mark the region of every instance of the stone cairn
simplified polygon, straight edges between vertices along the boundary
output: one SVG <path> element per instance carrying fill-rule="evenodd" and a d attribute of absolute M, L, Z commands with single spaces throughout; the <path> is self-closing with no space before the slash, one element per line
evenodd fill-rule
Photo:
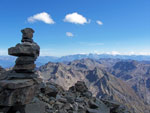
<path fill-rule="evenodd" d="M 0 113 L 18 113 L 18 112 L 22 113 L 26 113 L 25 108 L 27 104 L 30 104 L 38 91 L 40 85 L 39 84 L 43 81 L 39 78 L 38 74 L 36 74 L 34 68 L 35 70 L 36 64 L 35 66 L 34 62 L 37 58 L 38 57 L 40 52 L 40 48 L 33 40 L 33 36 L 34 30 L 30 28 L 26 28 L 20 31 L 23 33 L 21 43 L 18 44 L 14 47 L 9 48 L 8 50 L 8 54 L 13 56 L 17 56 L 16 63 L 12 70 L 11 70 L 7 72 L 3 73 L 4 78 L 0 80 Z"/>

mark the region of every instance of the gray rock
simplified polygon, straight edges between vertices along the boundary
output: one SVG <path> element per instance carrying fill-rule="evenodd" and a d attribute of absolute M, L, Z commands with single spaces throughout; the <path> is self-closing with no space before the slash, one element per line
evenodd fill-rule
<path fill-rule="evenodd" d="M 33 40 L 32 41 L 34 30 L 30 28 L 26 28 L 21 30 L 22 34 L 22 40 L 20 41 L 25 42 L 31 42 L 32 44 Z"/>
<path fill-rule="evenodd" d="M 28 42 L 33 43 L 33 39 L 29 38 L 24 38 L 20 41 L 23 42 Z"/>
<path fill-rule="evenodd" d="M 83 92 L 84 92 L 88 91 L 88 89 L 84 82 L 80 81 L 77 81 L 76 85 L 75 83 L 75 87 L 76 91 Z"/>
<path fill-rule="evenodd" d="M 25 109 L 25 113 L 44 113 L 46 104 L 43 102 L 37 102 L 35 103 L 31 103 L 27 105 L 26 105 Z"/>
<path fill-rule="evenodd" d="M 34 81 L 31 79 L 15 79 L 13 80 L 4 80 L 0 81 L 0 86 L 4 88 L 3 89 L 5 88 L 10 89 L 15 89 L 22 88 L 34 85 Z"/>
<path fill-rule="evenodd" d="M 33 73 L 36 66 L 35 64 L 24 64 L 22 65 L 15 65 L 13 68 L 13 70 L 17 72 L 18 73 Z"/>
<path fill-rule="evenodd" d="M 47 88 L 46 86 L 44 90 L 43 88 L 43 92 L 50 97 L 56 97 L 57 93 L 58 95 L 58 90 L 55 86 L 51 84 L 47 84 Z"/>
<path fill-rule="evenodd" d="M 45 90 L 45 91 L 42 91 L 42 95 L 40 93 L 40 97 L 43 96 L 42 101 L 46 101 L 48 97 L 49 99 L 48 106 L 46 108 L 46 113 L 129 113 L 124 111 L 126 110 L 124 109 L 114 109 L 116 108 L 114 107 L 119 105 L 117 103 L 113 103 L 115 104 L 113 105 L 112 106 L 110 102 L 110 107 L 101 100 L 95 97 L 87 98 L 85 94 L 84 96 L 83 93 L 77 93 L 73 91 L 71 93 L 71 90 L 65 91 L 59 91 L 59 89 L 56 84 L 55 84 L 51 82 L 49 83 L 47 83 L 45 87 L 42 88 L 45 88 L 49 87 L 50 88 L 48 92 L 52 90 L 53 89 L 57 89 L 58 93 L 56 97 L 49 95 L 46 94 L 48 93 L 45 93 L 46 89 Z M 88 91 L 87 91 L 88 93 L 90 92 Z M 47 86 L 48 85 L 50 86 Z M 45 97 L 46 96 L 46 99 Z M 108 102 L 109 104 L 109 101 Z"/>
<path fill-rule="evenodd" d="M 37 59 L 35 57 L 25 56 L 20 56 L 22 57 L 18 57 L 16 60 L 16 65 L 30 64 L 34 64 L 34 61 Z"/>
<path fill-rule="evenodd" d="M 57 100 L 62 103 L 67 103 L 67 99 L 66 98 L 62 98 L 62 97 Z"/>
<path fill-rule="evenodd" d="M 90 113 L 111 113 L 108 111 L 104 110 L 104 111 L 100 109 L 93 109 L 87 108 L 87 112 Z"/>
<path fill-rule="evenodd" d="M 18 44 L 14 47 L 9 48 L 8 50 L 8 54 L 14 56 L 28 56 L 35 57 L 39 56 L 39 52 L 40 48 L 36 43 L 28 43 L 24 42 L 26 43 Z"/>
<path fill-rule="evenodd" d="M 30 73 L 20 73 L 10 72 L 7 74 L 7 78 L 10 79 L 16 79 L 14 78 L 19 79 L 29 79 L 38 78 L 40 76 L 38 74 Z"/>
<path fill-rule="evenodd" d="M 38 86 L 36 85 L 31 85 L 33 86 L 23 87 L 25 88 L 11 89 L 5 89 L 1 92 L 0 93 L 0 97 L 1 101 L 0 102 L 0 106 L 9 106 L 22 105 L 29 104 L 31 102 L 34 97 L 36 93 L 36 89 L 38 89 Z"/>
<path fill-rule="evenodd" d="M 79 97 L 78 96 L 75 100 L 75 101 L 81 103 L 79 102 L 84 102 L 84 99 Z"/>
<path fill-rule="evenodd" d="M 82 95 L 86 97 L 87 98 L 91 98 L 92 97 L 92 93 L 89 91 L 85 92 L 82 94 Z"/>

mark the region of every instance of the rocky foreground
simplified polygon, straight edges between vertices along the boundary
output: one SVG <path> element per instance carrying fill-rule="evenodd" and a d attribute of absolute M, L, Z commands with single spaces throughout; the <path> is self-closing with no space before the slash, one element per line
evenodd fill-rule
<path fill-rule="evenodd" d="M 14 106 L 13 109 L 11 106 L 3 107 L 5 106 L 0 106 L 0 113 L 14 113 L 15 110 L 19 108 L 23 108 L 26 110 L 22 111 L 18 111 L 17 113 L 131 113 L 122 105 L 121 105 L 117 102 L 109 100 L 99 99 L 95 97 L 93 97 L 91 92 L 88 89 L 84 82 L 80 81 L 79 81 L 73 86 L 68 89 L 70 90 L 65 90 L 60 86 L 50 81 L 46 82 L 42 82 L 40 85 L 40 88 L 37 94 L 30 103 L 31 104 L 26 104 L 25 106 L 19 105 Z M 26 86 L 22 87 L 25 89 L 29 87 L 27 84 L 28 84 L 32 83 L 28 81 L 26 83 Z M 0 93 L 1 95 L 4 91 L 2 86 L 0 86 Z M 20 97 L 24 100 L 31 98 L 29 96 L 29 94 L 28 97 Z M 11 99 L 11 103 L 15 103 L 17 101 L 17 97 L 12 101 Z M 6 73 L 6 71 L 3 71 L 5 70 L 1 68 L 0 73 Z M 30 94 L 30 92 L 23 92 L 21 93 L 27 94 L 27 93 Z M 18 90 L 22 91 L 22 90 L 21 86 Z M 12 85 L 11 88 L 15 87 L 17 86 Z M 0 74 L 1 77 L 4 74 Z M 15 96 L 19 96 L 21 95 L 17 95 Z M 3 77 L 1 78 L 0 76 L 1 80 Z M 12 97 L 14 97 L 13 94 Z M 21 83 L 20 86 L 22 85 Z"/>
<path fill-rule="evenodd" d="M 68 91 L 66 91 L 60 86 L 54 83 L 50 82 L 44 83 L 41 89 L 41 91 L 34 99 L 32 103 L 32 104 L 26 106 L 26 111 L 30 111 L 26 113 L 131 113 L 125 107 L 116 102 L 108 100 L 99 99 L 95 97 L 92 96 L 92 94 L 88 89 L 84 82 L 80 81 L 78 81 L 74 86 L 70 87 Z M 38 110 L 37 107 L 41 107 L 40 109 L 41 111 Z"/>

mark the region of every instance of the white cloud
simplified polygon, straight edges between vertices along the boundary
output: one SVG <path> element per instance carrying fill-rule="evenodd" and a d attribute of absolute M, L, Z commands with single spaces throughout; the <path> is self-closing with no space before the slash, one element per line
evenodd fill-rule
<path fill-rule="evenodd" d="M 95 22 L 99 25 L 103 25 L 103 23 L 99 20 L 98 20 Z"/>
<path fill-rule="evenodd" d="M 112 51 L 111 54 L 114 55 L 120 55 L 121 53 L 117 51 Z"/>
<path fill-rule="evenodd" d="M 115 55 L 121 55 L 121 53 L 117 51 L 112 51 L 110 52 L 106 52 L 106 54 Z"/>
<path fill-rule="evenodd" d="M 43 13 L 39 13 L 32 16 L 27 19 L 28 21 L 28 22 L 32 23 L 38 21 L 42 21 L 47 24 L 54 24 L 55 23 L 49 14 L 45 12 L 41 12 Z"/>
<path fill-rule="evenodd" d="M 71 37 L 75 36 L 72 34 L 74 33 L 69 32 L 66 32 L 66 36 Z"/>
<path fill-rule="evenodd" d="M 67 14 L 65 17 L 64 22 L 68 22 L 76 24 L 81 24 L 90 23 L 90 20 L 88 20 L 83 16 L 82 15 L 77 13 L 78 12 L 73 12 L 75 13 Z"/>

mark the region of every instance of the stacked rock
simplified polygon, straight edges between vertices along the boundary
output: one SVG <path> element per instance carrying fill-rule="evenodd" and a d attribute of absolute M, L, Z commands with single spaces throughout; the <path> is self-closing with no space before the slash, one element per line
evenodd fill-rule
<path fill-rule="evenodd" d="M 33 36 L 34 30 L 30 28 L 26 28 L 20 31 L 23 33 L 21 43 L 18 44 L 14 47 L 9 48 L 8 50 L 8 54 L 13 56 L 17 56 L 16 63 L 14 67 L 13 66 L 13 70 L 7 71 L 1 74 L 0 81 L 0 113 L 15 113 L 18 111 L 21 113 L 29 113 L 25 111 L 26 104 L 27 105 L 31 103 L 32 103 L 33 99 L 38 92 L 39 90 L 40 84 L 42 81 L 38 74 L 36 74 L 34 70 L 36 66 L 34 63 L 37 58 L 38 57 L 40 52 L 40 47 L 32 40 Z"/>
<path fill-rule="evenodd" d="M 33 38 L 33 36 L 34 30 L 30 28 L 27 28 L 20 31 L 23 33 L 22 37 L 22 41 L 21 39 L 22 43 L 20 44 L 18 44 L 14 47 L 8 49 L 8 54 L 14 56 L 18 56 L 18 58 L 16 60 L 16 64 L 13 69 L 15 72 L 20 73 L 33 73 L 36 66 L 34 63 L 34 62 L 37 58 L 39 55 L 40 47 L 34 42 L 32 38 Z"/>

